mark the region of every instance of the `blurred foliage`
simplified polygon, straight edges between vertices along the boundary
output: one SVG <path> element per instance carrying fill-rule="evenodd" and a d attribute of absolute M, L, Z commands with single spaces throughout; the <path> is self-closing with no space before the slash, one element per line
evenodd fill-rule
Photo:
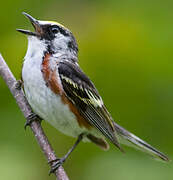
<path fill-rule="evenodd" d="M 17 0 L 12 1 L 7 0 L 1 2 L 0 21 L 0 50 L 14 74 L 19 80 L 21 71 L 22 63 L 27 47 L 27 38 L 14 30 L 17 28 L 31 28 L 31 25 L 21 13 L 23 11 L 29 13 L 35 17 L 44 20 L 54 20 L 58 21 L 71 29 L 77 39 L 79 46 L 79 63 L 84 70 L 92 79 L 101 94 L 108 109 L 116 121 L 162 151 L 167 153 L 171 158 L 173 154 L 172 132 L 173 122 L 173 113 L 172 109 L 173 95 L 173 65 L 172 61 L 173 37 L 173 14 L 172 9 L 173 1 L 147 0 L 142 0 L 138 1 L 132 0 L 101 0 L 97 1 L 85 0 L 81 1 L 55 0 L 39 0 L 35 1 Z M 35 180 L 54 179 L 54 176 L 48 176 L 48 166 L 30 130 L 24 131 L 24 118 L 4 82 L 0 78 L 0 118 L 1 122 L 0 131 L 0 179 L 6 180 L 11 179 L 15 180 L 31 179 Z M 131 180 L 143 179 L 152 180 L 172 180 L 173 176 L 172 172 L 173 168 L 172 163 L 166 164 L 152 160 L 143 154 L 129 148 L 125 147 L 126 153 L 122 154 L 113 145 L 108 152 L 103 152 L 92 144 L 81 143 L 70 158 L 64 165 L 67 172 L 71 179 L 79 180 L 98 179 L 120 180 L 124 179 Z M 58 156 L 63 156 L 75 140 L 60 133 L 48 124 L 43 122 L 43 126 Z"/>

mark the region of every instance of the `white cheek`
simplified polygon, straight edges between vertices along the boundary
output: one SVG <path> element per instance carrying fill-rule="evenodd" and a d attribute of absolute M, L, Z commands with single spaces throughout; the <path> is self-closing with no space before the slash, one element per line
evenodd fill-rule
<path fill-rule="evenodd" d="M 58 48 L 57 49 L 57 50 L 66 49 L 68 48 L 68 42 L 70 41 L 69 37 L 66 37 L 60 34 L 60 33 L 56 33 L 58 34 L 56 35 L 54 40 L 53 43 L 54 47 Z"/>

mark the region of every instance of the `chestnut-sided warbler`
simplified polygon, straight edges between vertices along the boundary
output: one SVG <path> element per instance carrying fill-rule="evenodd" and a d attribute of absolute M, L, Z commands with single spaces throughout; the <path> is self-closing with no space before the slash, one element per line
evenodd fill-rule
<path fill-rule="evenodd" d="M 64 134 L 78 138 L 74 145 L 64 157 L 58 160 L 52 168 L 51 172 L 57 169 L 65 160 L 81 140 L 92 142 L 99 146 L 103 149 L 107 150 L 109 146 L 105 139 L 107 139 L 122 151 L 123 151 L 119 143 L 123 139 L 142 150 L 163 160 L 168 161 L 167 157 L 156 149 L 136 136 L 114 122 L 113 119 L 107 110 L 100 95 L 94 85 L 81 69 L 78 63 L 78 47 L 74 36 L 67 28 L 57 22 L 49 21 L 43 21 L 37 20 L 28 14 L 27 13 L 23 13 L 30 21 L 36 31 L 32 32 L 27 30 L 17 29 L 18 31 L 28 35 L 28 49 L 24 61 L 22 71 L 22 77 L 25 95 L 34 113 L 48 122 Z"/>

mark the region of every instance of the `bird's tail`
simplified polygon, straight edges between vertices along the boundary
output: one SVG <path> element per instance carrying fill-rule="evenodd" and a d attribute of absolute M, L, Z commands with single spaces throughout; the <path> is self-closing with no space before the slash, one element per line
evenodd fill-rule
<path fill-rule="evenodd" d="M 128 131 L 116 123 L 114 121 L 114 125 L 117 133 L 120 139 L 121 142 L 127 145 L 128 145 L 132 146 L 136 148 L 149 154 L 158 159 L 160 159 L 164 161 L 169 161 L 169 158 L 161 152 L 156 149 L 144 141 Z"/>

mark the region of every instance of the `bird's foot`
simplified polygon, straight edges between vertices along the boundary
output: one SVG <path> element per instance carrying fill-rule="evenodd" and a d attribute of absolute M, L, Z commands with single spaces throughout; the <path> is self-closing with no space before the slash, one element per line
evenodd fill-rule
<path fill-rule="evenodd" d="M 23 84 L 22 80 L 17 80 L 16 85 L 15 83 L 15 87 L 17 90 L 21 90 L 21 88 Z"/>
<path fill-rule="evenodd" d="M 53 174 L 65 161 L 73 151 L 83 138 L 83 137 L 85 134 L 86 133 L 81 133 L 78 137 L 75 143 L 66 154 L 65 156 L 64 156 L 60 159 L 56 159 L 52 161 L 48 162 L 51 166 L 51 170 L 49 172 L 49 176 L 52 172 Z"/>
<path fill-rule="evenodd" d="M 66 157 L 61 157 L 63 158 L 53 160 L 48 162 L 51 166 L 51 168 L 49 172 L 49 175 L 53 173 L 61 166 L 62 166 L 66 159 Z"/>
<path fill-rule="evenodd" d="M 24 126 L 24 127 L 26 131 L 27 126 L 30 126 L 33 121 L 38 121 L 40 124 L 42 120 L 38 115 L 34 114 L 36 113 L 31 113 L 27 118 L 27 120 Z"/>

